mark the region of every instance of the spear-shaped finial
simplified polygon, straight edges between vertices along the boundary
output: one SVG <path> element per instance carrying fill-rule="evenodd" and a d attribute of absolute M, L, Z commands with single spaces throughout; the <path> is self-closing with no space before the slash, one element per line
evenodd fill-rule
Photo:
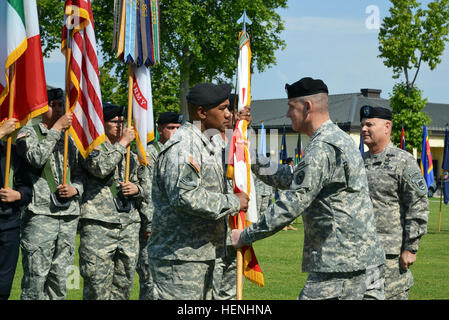
<path fill-rule="evenodd" d="M 245 9 L 243 14 L 237 22 L 238 24 L 243 23 L 243 30 L 246 31 L 246 24 L 252 24 L 252 21 L 250 20 L 246 14 L 246 10 Z"/>

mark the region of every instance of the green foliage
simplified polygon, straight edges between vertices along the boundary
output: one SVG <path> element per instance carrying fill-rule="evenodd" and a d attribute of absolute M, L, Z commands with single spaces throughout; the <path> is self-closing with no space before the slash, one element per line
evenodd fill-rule
<path fill-rule="evenodd" d="M 161 64 L 151 69 L 155 113 L 171 110 L 179 112 L 181 105 L 185 109 L 185 96 L 189 88 L 195 84 L 204 81 L 231 82 L 237 68 L 238 48 L 238 34 L 242 27 L 236 23 L 245 9 L 252 22 L 247 28 L 251 38 L 253 64 L 260 72 L 277 62 L 274 54 L 276 50 L 285 48 L 285 42 L 278 36 L 284 28 L 283 23 L 276 9 L 287 7 L 287 0 L 229 0 L 225 1 L 209 0 L 160 0 L 160 32 Z M 112 49 L 113 27 L 113 0 L 96 0 L 92 2 L 98 53 L 102 60 L 101 79 L 102 94 L 105 100 L 120 104 L 127 100 L 127 69 L 123 62 L 117 60 Z M 60 46 L 63 20 L 63 1 L 38 0 L 38 5 L 44 54 L 49 57 L 49 53 Z"/>
<path fill-rule="evenodd" d="M 390 0 L 392 5 L 389 11 L 391 16 L 384 17 L 378 37 L 380 56 L 387 67 L 392 68 L 394 79 L 399 79 L 402 74 L 406 80 L 394 86 L 390 104 L 393 110 L 393 126 L 392 139 L 395 144 L 400 145 L 401 131 L 402 125 L 404 125 L 406 146 L 409 151 L 420 146 L 422 137 L 422 126 L 429 123 L 429 117 L 421 112 L 426 105 L 427 99 L 423 99 L 421 90 L 414 85 L 423 62 L 427 64 L 433 71 L 440 62 L 445 48 L 445 44 L 448 40 L 449 28 L 449 0 L 436 0 L 429 3 L 427 9 L 422 9 L 420 3 L 415 0 Z"/>
<path fill-rule="evenodd" d="M 440 63 L 449 32 L 449 0 L 436 0 L 428 4 L 428 9 L 422 9 L 420 3 L 415 0 L 390 0 L 392 5 L 389 11 L 391 15 L 384 18 L 379 34 L 379 49 L 380 53 L 379 57 L 383 58 L 385 65 L 393 70 L 393 78 L 399 78 L 402 73 L 405 76 L 407 85 L 411 88 L 414 84 L 421 65 L 423 62 L 427 63 L 432 70 Z M 408 73 L 414 70 L 415 74 L 413 78 Z"/>
<path fill-rule="evenodd" d="M 425 113 L 421 112 L 428 101 L 422 97 L 422 91 L 415 87 L 409 90 L 407 88 L 405 83 L 402 82 L 395 85 L 393 89 L 393 93 L 390 99 L 390 107 L 392 108 L 393 116 L 393 123 L 392 142 L 399 147 L 401 139 L 401 129 L 404 125 L 406 145 L 407 150 L 411 152 L 413 148 L 418 148 L 421 146 L 422 138 L 422 129 L 424 124 L 430 124 L 430 118 Z"/>

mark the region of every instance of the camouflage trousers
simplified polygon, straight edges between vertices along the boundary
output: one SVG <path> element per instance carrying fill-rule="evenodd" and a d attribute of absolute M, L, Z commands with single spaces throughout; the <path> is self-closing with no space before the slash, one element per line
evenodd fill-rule
<path fill-rule="evenodd" d="M 139 277 L 139 300 L 152 300 L 152 282 L 149 263 L 148 260 L 148 246 L 149 242 L 140 232 L 139 239 L 139 253 L 138 260 L 136 268 L 136 271 Z"/>
<path fill-rule="evenodd" d="M 129 299 L 133 284 L 139 248 L 138 243 L 138 238 L 140 223 L 133 223 L 125 225 L 108 223 L 86 219 L 81 220 L 79 257 L 80 259 L 80 272 L 84 280 L 83 299 L 88 300 L 125 300 Z"/>
<path fill-rule="evenodd" d="M 154 300 L 212 300 L 213 276 L 215 260 L 201 261 L 161 260 L 163 259 L 150 258 L 149 261 L 152 280 L 153 278 L 153 296 Z"/>
<path fill-rule="evenodd" d="M 300 300 L 384 300 L 384 286 L 385 268 L 382 264 L 381 266 L 371 267 L 364 270 L 353 272 L 338 272 L 332 273 L 310 272 L 305 285 L 298 298 Z"/>
<path fill-rule="evenodd" d="M 385 299 L 390 300 L 408 300 L 409 289 L 413 286 L 414 282 L 412 274 L 410 269 L 403 271 L 399 266 L 399 255 L 391 258 L 387 258 L 386 262 L 385 285 Z"/>
<path fill-rule="evenodd" d="M 66 283 L 68 274 L 73 264 L 76 242 L 76 235 L 79 216 L 56 216 L 36 215 L 29 212 L 25 212 L 22 221 L 21 230 L 22 234 L 21 243 L 22 259 L 23 271 L 21 300 L 64 300 L 66 296 L 67 287 Z"/>
<path fill-rule="evenodd" d="M 236 251 L 233 246 L 227 245 L 226 250 L 226 257 L 216 259 L 213 278 L 213 300 L 235 300 L 237 292 L 236 287 L 237 270 Z"/>

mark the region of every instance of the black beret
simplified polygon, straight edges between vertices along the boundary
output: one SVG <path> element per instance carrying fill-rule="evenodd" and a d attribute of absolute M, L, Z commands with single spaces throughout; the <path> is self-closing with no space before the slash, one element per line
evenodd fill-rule
<path fill-rule="evenodd" d="M 53 88 L 55 89 L 51 89 L 47 90 L 48 102 L 49 100 L 49 102 L 53 100 L 62 99 L 63 97 L 63 90 L 59 88 Z"/>
<path fill-rule="evenodd" d="M 360 120 L 361 122 L 363 118 L 377 118 L 389 120 L 391 121 L 392 119 L 392 112 L 388 109 L 381 107 L 373 107 L 368 105 L 364 105 L 360 110 Z"/>
<path fill-rule="evenodd" d="M 124 107 L 111 104 L 106 102 L 107 103 L 103 103 L 103 115 L 104 121 L 107 121 L 112 119 L 118 116 L 123 116 L 124 111 Z"/>
<path fill-rule="evenodd" d="M 208 109 L 213 108 L 220 104 L 229 98 L 231 91 L 231 85 L 227 84 L 222 84 L 218 85 L 210 83 L 200 83 L 191 88 L 186 98 L 189 103 L 196 106 L 201 106 Z"/>
<path fill-rule="evenodd" d="M 181 123 L 183 119 L 183 115 L 179 114 L 175 112 L 164 112 L 159 115 L 157 122 L 160 125 L 170 123 Z"/>
<path fill-rule="evenodd" d="M 317 79 L 313 79 L 309 77 L 305 77 L 294 83 L 290 85 L 288 84 L 284 85 L 289 99 L 322 93 L 328 93 L 328 88 L 325 83 L 321 80 Z"/>

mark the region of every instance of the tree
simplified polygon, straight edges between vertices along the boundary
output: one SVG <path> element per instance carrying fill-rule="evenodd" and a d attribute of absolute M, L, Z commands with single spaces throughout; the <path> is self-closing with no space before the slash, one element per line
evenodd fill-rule
<path fill-rule="evenodd" d="M 236 23 L 245 9 L 253 23 L 247 27 L 250 35 L 253 59 L 252 64 L 261 72 L 275 63 L 276 59 L 274 54 L 276 50 L 285 48 L 285 42 L 278 36 L 284 28 L 283 22 L 275 9 L 287 7 L 287 0 L 160 0 L 161 64 L 151 69 L 155 111 L 170 110 L 181 110 L 186 115 L 186 104 L 185 97 L 190 87 L 197 83 L 205 81 L 224 82 L 231 82 L 237 68 L 238 48 L 238 34 L 242 27 Z M 113 18 L 112 0 L 93 0 L 92 4 L 97 42 L 103 63 L 102 71 L 110 74 L 102 76 L 102 93 L 114 99 L 110 102 L 121 103 L 125 98 L 124 93 L 127 92 L 126 64 L 117 60 L 112 50 Z M 45 55 L 59 47 L 63 17 L 63 4 L 50 0 L 38 0 L 41 32 Z M 115 76 L 117 81 L 111 81 Z"/>
<path fill-rule="evenodd" d="M 445 48 L 445 44 L 448 40 L 449 28 L 449 0 L 436 0 L 429 3 L 426 9 L 422 9 L 420 3 L 415 0 L 390 0 L 392 5 L 389 11 L 390 16 L 384 18 L 379 34 L 379 57 L 383 59 L 385 65 L 393 70 L 393 78 L 397 79 L 404 75 L 405 80 L 395 86 L 390 100 L 393 111 L 393 133 L 392 138 L 394 143 L 399 144 L 402 125 L 404 125 L 408 149 L 419 148 L 422 136 L 416 133 L 421 131 L 424 124 L 428 124 L 430 120 L 422 111 L 428 101 L 422 97 L 422 93 L 416 85 L 417 77 L 422 66 L 425 62 L 433 71 L 441 61 L 441 57 Z"/>

